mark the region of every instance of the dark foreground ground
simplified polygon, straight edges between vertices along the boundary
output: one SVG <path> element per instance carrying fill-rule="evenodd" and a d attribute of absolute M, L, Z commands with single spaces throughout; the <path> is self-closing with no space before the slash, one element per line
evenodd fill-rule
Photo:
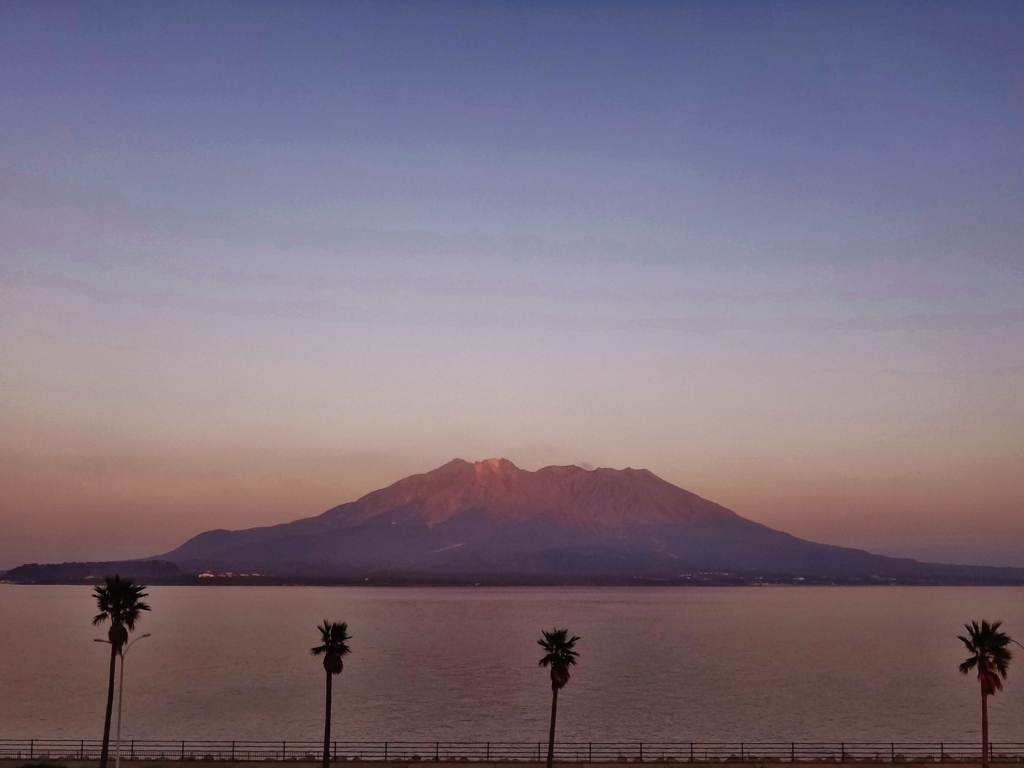
<path fill-rule="evenodd" d="M 425 763 L 436 768 L 461 768 L 469 763 L 480 768 L 544 768 L 545 762 L 510 761 L 504 762 L 469 761 L 436 762 L 432 759 L 419 761 L 364 761 L 380 768 L 417 768 Z M 252 762 L 209 761 L 184 761 L 189 762 L 215 762 L 216 768 L 253 768 L 257 765 L 267 768 L 318 768 L 322 763 L 293 760 L 281 761 L 263 760 Z M 48 761 L 0 760 L 0 768 L 21 768 L 26 765 L 77 768 L 98 768 L 99 760 Z M 122 768 L 181 768 L 181 761 L 142 760 L 136 761 L 121 760 Z M 752 760 L 744 762 L 723 762 L 713 759 L 708 761 L 722 768 L 761 768 L 766 765 L 781 764 L 779 760 Z M 573 765 L 586 764 L 595 768 L 620 768 L 625 763 L 637 763 L 636 759 L 624 760 L 614 762 L 554 761 L 559 765 Z M 798 760 L 799 765 L 834 765 L 842 762 L 834 759 L 822 760 Z M 1024 765 L 1024 759 L 1009 760 L 1004 758 L 993 761 L 996 765 L 1003 764 Z M 859 762 L 846 761 L 843 765 L 858 766 L 878 766 L 880 761 Z M 980 763 L 946 761 L 962 768 L 980 768 Z M 933 759 L 901 761 L 907 764 L 938 763 Z M 660 764 L 681 763 L 686 761 L 646 760 L 644 762 Z M 111 757 L 108 768 L 113 768 L 115 762 Z M 358 760 L 346 761 L 335 762 L 363 762 Z"/>

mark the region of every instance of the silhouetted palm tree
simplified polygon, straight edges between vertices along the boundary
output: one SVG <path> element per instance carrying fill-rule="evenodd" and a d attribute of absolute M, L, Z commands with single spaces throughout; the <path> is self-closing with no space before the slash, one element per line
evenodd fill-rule
<path fill-rule="evenodd" d="M 553 692 L 547 761 L 547 768 L 552 768 L 553 760 L 558 691 L 566 685 L 570 678 L 569 668 L 576 664 L 578 653 L 574 649 L 576 643 L 580 638 L 576 636 L 570 638 L 566 629 L 555 629 L 550 632 L 542 631 L 542 638 L 537 643 L 547 652 L 538 665 L 542 667 L 549 667 Z"/>
<path fill-rule="evenodd" d="M 343 657 L 352 652 L 346 642 L 352 638 L 347 632 L 347 626 L 345 622 L 333 623 L 325 619 L 322 625 L 318 627 L 321 634 L 322 645 L 312 648 L 311 652 L 313 656 L 324 656 L 323 664 L 326 674 L 326 699 L 324 741 L 322 764 L 324 768 L 328 768 L 330 759 L 331 713 L 332 709 L 332 679 L 334 675 L 340 674 L 343 668 Z"/>
<path fill-rule="evenodd" d="M 1008 665 L 1013 655 L 1007 647 L 1012 640 L 1009 636 L 999 631 L 1002 621 L 997 621 L 990 625 L 987 621 L 982 621 L 980 627 L 977 622 L 965 625 L 969 636 L 957 636 L 967 648 L 971 655 L 959 665 L 960 672 L 966 675 L 976 668 L 981 690 L 982 712 L 982 768 L 988 768 L 990 756 L 989 751 L 987 698 L 1003 688 L 1002 681 L 1006 678 Z"/>
<path fill-rule="evenodd" d="M 109 620 L 110 626 L 107 634 L 111 649 L 108 688 L 100 763 L 100 768 L 106 768 L 108 759 L 109 739 L 114 691 L 115 671 L 116 661 L 128 639 L 128 632 L 133 631 L 142 611 L 150 611 L 150 606 L 141 600 L 148 596 L 143 585 L 136 585 L 131 578 L 122 578 L 118 575 L 104 577 L 104 585 L 95 587 L 93 592 L 100 613 L 94 617 L 92 624 L 97 626 Z"/>

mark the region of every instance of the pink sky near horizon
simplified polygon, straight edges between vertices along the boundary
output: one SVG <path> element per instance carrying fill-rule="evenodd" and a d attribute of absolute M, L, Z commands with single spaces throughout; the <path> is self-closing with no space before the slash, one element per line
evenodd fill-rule
<path fill-rule="evenodd" d="M 58 2 L 0 8 L 0 332 L 0 569 L 24 562 L 126 558 L 160 554 L 203 530 L 271 524 L 308 516 L 454 458 L 506 457 L 528 470 L 555 463 L 644 468 L 756 521 L 817 541 L 933 560 L 1024 566 L 1024 103 L 1024 5 L 994 1 L 987 11 L 955 6 L 728 4 L 559 5 L 464 6 L 440 2 L 384 9 L 374 4 L 309 4 L 301 14 L 274 3 L 219 4 L 180 18 L 166 7 Z"/>
<path fill-rule="evenodd" d="M 329 351 L 337 343 L 282 331 L 277 318 L 248 340 L 263 349 L 255 356 L 236 335 L 237 318 L 191 318 L 207 331 L 153 348 L 149 329 L 116 345 L 64 342 L 42 331 L 6 337 L 7 350 L 17 352 L 23 381 L 15 409 L 4 408 L 2 484 L 8 533 L 0 544 L 0 563 L 144 556 L 166 551 L 201 530 L 277 523 L 318 513 L 411 473 L 427 471 L 453 457 L 507 456 L 525 469 L 570 462 L 595 466 L 640 466 L 760 522 L 819 541 L 942 560 L 1020 564 L 1022 484 L 1015 419 L 1005 411 L 1020 383 L 1019 372 L 915 374 L 879 368 L 877 333 L 857 343 L 843 335 L 828 344 L 811 335 L 758 349 L 765 339 L 689 338 L 663 332 L 652 343 L 644 335 L 570 330 L 524 341 L 516 329 L 427 330 L 401 326 L 386 345 L 360 337 L 376 333 L 365 325 L 351 327 L 346 351 Z M 87 312 L 127 312 L 67 292 L 44 300 L 28 291 L 28 304 L 51 311 L 66 300 Z M 817 342 L 819 356 L 834 345 L 847 370 L 794 367 L 807 344 Z"/>

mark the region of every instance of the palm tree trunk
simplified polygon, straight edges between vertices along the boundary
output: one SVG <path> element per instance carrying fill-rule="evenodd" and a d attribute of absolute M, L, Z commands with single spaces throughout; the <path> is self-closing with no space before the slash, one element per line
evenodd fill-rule
<path fill-rule="evenodd" d="M 556 717 L 558 688 L 554 686 L 552 687 L 553 693 L 549 737 L 549 741 L 547 759 L 547 768 L 552 768 L 553 764 Z"/>
<path fill-rule="evenodd" d="M 330 672 L 327 672 L 326 687 L 326 698 L 325 715 L 324 738 L 322 768 L 329 768 L 332 707 L 332 676 Z"/>
<path fill-rule="evenodd" d="M 100 768 L 106 768 L 108 763 L 109 743 L 109 738 L 111 725 L 115 680 L 115 668 L 117 656 L 117 647 L 111 642 L 111 653 L 109 670 L 108 693 L 106 705 L 104 727 L 100 761 Z"/>
<path fill-rule="evenodd" d="M 989 745 L 988 722 L 987 699 L 987 694 L 982 690 L 982 768 L 988 768 L 989 764 Z"/>

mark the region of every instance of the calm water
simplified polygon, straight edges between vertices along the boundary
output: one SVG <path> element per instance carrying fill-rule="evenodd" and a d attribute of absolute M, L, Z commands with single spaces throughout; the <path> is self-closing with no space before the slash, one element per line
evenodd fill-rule
<path fill-rule="evenodd" d="M 339 740 L 536 740 L 545 738 L 550 692 L 547 674 L 537 667 L 539 630 L 558 624 L 582 636 L 581 661 L 559 703 L 559 736 L 567 740 L 974 740 L 978 730 L 978 685 L 955 670 L 965 653 L 956 637 L 966 619 L 1004 619 L 1006 629 L 1024 640 L 1024 590 L 991 588 L 897 588 L 515 589 L 152 587 L 150 605 L 137 633 L 152 632 L 132 649 L 126 670 L 124 730 L 126 738 L 315 739 L 321 734 L 323 670 L 307 651 L 317 640 L 316 624 L 325 617 L 349 622 L 354 651 L 335 687 L 335 734 Z M 0 737 L 95 737 L 101 733 L 108 647 L 91 641 L 105 634 L 89 626 L 94 607 L 87 587 L 0 586 Z M 1024 658 L 1020 658 L 991 710 L 994 739 L 1024 741 Z"/>

